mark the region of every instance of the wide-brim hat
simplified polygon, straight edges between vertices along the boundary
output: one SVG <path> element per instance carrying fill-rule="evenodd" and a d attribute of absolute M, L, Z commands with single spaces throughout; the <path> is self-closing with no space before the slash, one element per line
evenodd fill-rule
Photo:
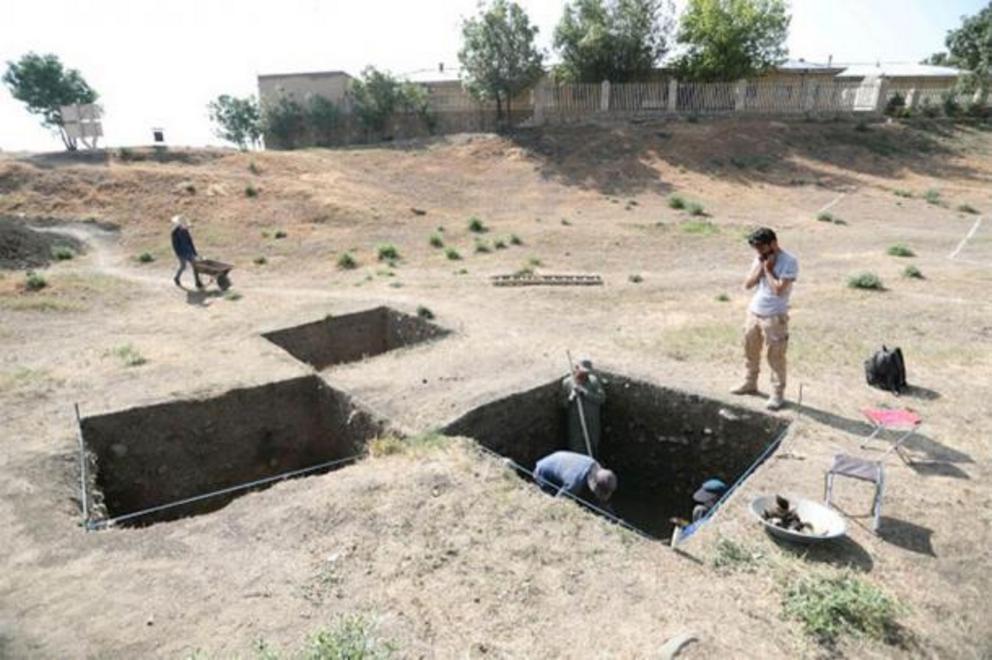
<path fill-rule="evenodd" d="M 709 479 L 693 494 L 693 500 L 699 504 L 708 505 L 713 503 L 720 499 L 726 492 L 728 488 L 727 484 L 719 479 Z"/>

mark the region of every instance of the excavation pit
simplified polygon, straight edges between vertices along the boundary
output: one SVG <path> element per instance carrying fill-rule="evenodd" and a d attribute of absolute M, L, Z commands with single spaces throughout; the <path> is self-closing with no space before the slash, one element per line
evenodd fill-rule
<path fill-rule="evenodd" d="M 81 419 L 81 430 L 91 469 L 87 486 L 92 519 L 113 518 L 361 454 L 367 440 L 381 433 L 382 423 L 314 375 L 243 389 L 236 389 L 210 399 L 170 402 Z M 237 491 L 121 521 L 122 525 L 137 526 L 215 511 L 249 490 Z M 320 470 L 325 471 L 349 464 L 345 462 Z"/>
<path fill-rule="evenodd" d="M 444 337 L 451 332 L 419 317 L 406 314 L 385 306 L 339 316 L 329 316 L 320 320 L 263 334 L 265 338 L 279 346 L 299 360 L 307 363 L 319 370 L 335 365 L 356 361 L 397 349 Z"/>
<path fill-rule="evenodd" d="M 672 528 L 670 518 L 692 519 L 692 495 L 705 480 L 716 477 L 731 485 L 750 468 L 787 427 L 786 420 L 685 392 L 669 389 L 615 374 L 602 373 L 608 398 L 602 409 L 602 433 L 597 460 L 617 473 L 619 486 L 611 502 L 614 512 L 629 524 L 656 538 L 669 538 Z M 444 428 L 445 434 L 466 436 L 531 470 L 542 456 L 567 448 L 567 413 L 560 379 L 547 384 L 497 400 L 476 408 Z"/>

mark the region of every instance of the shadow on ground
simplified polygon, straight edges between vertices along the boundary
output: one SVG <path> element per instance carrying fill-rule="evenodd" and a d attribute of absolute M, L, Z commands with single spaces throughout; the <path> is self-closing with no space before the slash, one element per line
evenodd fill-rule
<path fill-rule="evenodd" d="M 808 545 L 800 545 L 770 536 L 768 537 L 781 549 L 809 561 L 826 564 L 840 568 L 847 568 L 862 572 L 870 572 L 874 565 L 873 559 L 868 551 L 847 535 L 831 541 Z"/>
<path fill-rule="evenodd" d="M 932 545 L 933 530 L 904 520 L 881 516 L 878 535 L 886 542 L 916 553 L 933 557 L 937 557 Z"/>

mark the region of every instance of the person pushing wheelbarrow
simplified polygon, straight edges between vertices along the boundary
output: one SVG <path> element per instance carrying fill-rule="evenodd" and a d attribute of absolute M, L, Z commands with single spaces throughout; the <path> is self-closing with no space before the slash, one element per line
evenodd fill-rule
<path fill-rule="evenodd" d="M 183 289 L 180 278 L 188 265 L 192 267 L 196 289 L 203 289 L 205 285 L 200 278 L 201 273 L 216 279 L 218 286 L 221 290 L 227 290 L 231 284 L 228 273 L 233 266 L 217 261 L 200 258 L 195 247 L 190 231 L 189 221 L 182 215 L 174 215 L 171 220 L 172 225 L 171 240 L 173 249 L 179 261 L 179 267 L 174 278 L 174 284 Z"/>

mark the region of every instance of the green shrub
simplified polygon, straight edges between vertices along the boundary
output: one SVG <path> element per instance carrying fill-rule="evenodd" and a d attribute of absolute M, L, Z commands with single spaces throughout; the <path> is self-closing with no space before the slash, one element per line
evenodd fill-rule
<path fill-rule="evenodd" d="M 246 186 L 244 192 L 247 197 L 252 198 L 257 197 L 259 191 L 253 185 L 249 184 L 250 185 Z"/>
<path fill-rule="evenodd" d="M 224 298 L 230 301 L 235 301 L 239 300 L 243 297 L 242 294 L 236 291 L 228 291 L 224 294 Z"/>
<path fill-rule="evenodd" d="M 821 212 L 817 217 L 818 221 L 831 223 L 834 222 L 834 217 L 832 213 L 826 212 Z"/>
<path fill-rule="evenodd" d="M 52 250 L 52 254 L 55 259 L 61 261 L 74 259 L 75 253 L 70 248 L 64 247 L 57 247 Z"/>
<path fill-rule="evenodd" d="M 498 250 L 507 249 L 507 244 L 504 239 L 495 239 L 493 243 L 494 249 Z"/>
<path fill-rule="evenodd" d="M 891 246 L 887 250 L 887 254 L 891 256 L 902 257 L 914 257 L 915 253 L 910 248 L 904 244 L 896 244 Z"/>
<path fill-rule="evenodd" d="M 562 218 L 560 222 L 562 226 L 571 226 L 572 224 L 568 219 L 564 218 Z"/>
<path fill-rule="evenodd" d="M 123 361 L 125 366 L 131 367 L 144 365 L 147 361 L 131 344 L 126 344 L 112 349 L 111 353 Z"/>
<path fill-rule="evenodd" d="M 484 233 L 488 231 L 488 229 L 481 220 L 477 217 L 474 216 L 469 219 L 468 223 L 468 227 L 469 231 L 476 233 Z"/>
<path fill-rule="evenodd" d="M 903 276 L 908 278 L 917 279 L 925 279 L 924 276 L 917 266 L 913 265 L 908 265 L 903 271 Z"/>
<path fill-rule="evenodd" d="M 643 277 L 639 274 L 633 274 L 628 277 L 628 280 L 632 283 L 638 284 L 642 282 L 643 282 Z"/>
<path fill-rule="evenodd" d="M 429 244 L 433 247 L 437 248 L 441 248 L 444 246 L 444 242 L 442 238 L 439 234 L 435 233 L 429 237 Z"/>
<path fill-rule="evenodd" d="M 904 607 L 876 587 L 847 572 L 836 576 L 806 575 L 797 578 L 789 587 L 784 595 L 783 606 L 785 616 L 800 621 L 805 631 L 822 643 L 833 644 L 843 635 L 869 638 L 889 642 L 897 641 L 900 636 L 900 629 L 895 619 L 904 611 Z"/>
<path fill-rule="evenodd" d="M 251 161 L 248 167 L 249 170 L 252 174 L 257 175 L 261 174 L 261 168 L 253 161 Z"/>
<path fill-rule="evenodd" d="M 740 571 L 745 572 L 751 572 L 755 571 L 762 558 L 762 554 L 749 546 L 721 537 L 716 543 L 714 555 L 712 561 L 714 567 L 726 572 Z"/>
<path fill-rule="evenodd" d="M 418 306 L 416 312 L 418 317 L 429 320 L 431 320 L 435 318 L 434 312 L 425 306 L 420 305 L 422 306 Z"/>
<path fill-rule="evenodd" d="M 28 271 L 26 274 L 25 283 L 25 288 L 29 291 L 39 291 L 48 286 L 47 280 L 43 276 L 32 271 Z"/>
<path fill-rule="evenodd" d="M 717 295 L 715 299 L 720 302 L 729 302 L 731 299 L 729 295 L 725 293 L 720 293 L 722 294 Z"/>
<path fill-rule="evenodd" d="M 474 249 L 476 253 L 490 253 L 491 249 L 489 245 L 486 241 L 480 239 L 476 239 Z"/>
<path fill-rule="evenodd" d="M 680 210 L 686 208 L 687 203 L 684 198 L 676 194 L 672 194 L 668 199 L 668 206 L 673 209 Z"/>
<path fill-rule="evenodd" d="M 388 244 L 381 244 L 377 246 L 377 256 L 379 261 L 389 261 L 391 262 L 400 259 L 400 254 L 395 245 L 386 243 Z"/>
<path fill-rule="evenodd" d="M 273 236 L 276 239 L 283 239 L 287 237 L 287 232 L 286 232 L 282 230 L 276 230 Z"/>
<path fill-rule="evenodd" d="M 267 258 L 264 256 L 260 256 L 258 257 L 257 257 L 253 260 L 254 264 L 259 265 L 265 265 L 267 262 Z"/>
<path fill-rule="evenodd" d="M 355 269 L 358 265 L 357 261 L 349 251 L 341 254 L 337 261 L 337 268 L 344 270 L 350 270 Z"/>
<path fill-rule="evenodd" d="M 711 235 L 719 232 L 719 227 L 713 223 L 707 220 L 687 220 L 680 225 L 682 230 L 688 234 L 703 235 Z"/>
<path fill-rule="evenodd" d="M 973 214 L 979 214 L 979 211 L 974 207 L 968 204 L 962 204 L 957 207 L 957 211 L 962 213 Z"/>
<path fill-rule="evenodd" d="M 533 267 L 539 267 L 543 265 L 541 259 L 537 257 L 532 257 L 528 260 L 528 264 Z"/>
<path fill-rule="evenodd" d="M 853 276 L 848 279 L 848 287 L 857 289 L 874 290 L 884 290 L 884 286 L 881 279 L 875 273 L 866 272 Z"/>
<path fill-rule="evenodd" d="M 938 205 L 942 203 L 941 195 L 940 192 L 934 189 L 928 189 L 924 195 L 924 199 L 929 203 L 934 205 Z"/>
<path fill-rule="evenodd" d="M 449 247 L 445 249 L 445 255 L 448 260 L 459 260 L 462 258 L 459 252 L 453 247 L 449 246 Z"/>
<path fill-rule="evenodd" d="M 374 625 L 362 616 L 347 616 L 339 618 L 331 629 L 319 632 L 312 637 L 306 650 L 300 657 L 306 660 L 387 660 L 395 655 L 396 647 L 393 643 L 380 639 L 376 634 Z"/>
<path fill-rule="evenodd" d="M 519 236 L 515 234 L 511 234 L 510 239 L 509 239 L 511 244 L 517 246 L 523 245 L 523 241 Z"/>
<path fill-rule="evenodd" d="M 134 159 L 134 153 L 130 148 L 123 147 L 118 150 L 118 158 L 122 161 L 126 162 L 130 161 Z"/>
<path fill-rule="evenodd" d="M 155 257 L 151 253 L 147 252 L 143 252 L 136 258 L 138 262 L 143 263 L 150 263 L 155 261 Z"/>
<path fill-rule="evenodd" d="M 686 209 L 690 215 L 695 216 L 701 216 L 705 215 L 705 211 L 703 206 L 696 202 L 692 202 L 687 205 Z"/>
<path fill-rule="evenodd" d="M 907 190 L 902 189 L 894 190 L 894 194 L 899 197 L 906 198 L 911 198 L 914 196 L 912 192 Z"/>

